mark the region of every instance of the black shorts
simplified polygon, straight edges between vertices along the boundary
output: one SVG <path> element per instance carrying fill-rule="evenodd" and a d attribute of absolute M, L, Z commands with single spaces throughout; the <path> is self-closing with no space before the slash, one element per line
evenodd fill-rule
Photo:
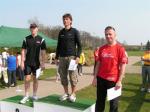
<path fill-rule="evenodd" d="M 32 75 L 36 75 L 36 71 L 39 67 L 40 66 L 35 66 L 25 65 L 24 74 L 27 75 L 31 75 L 32 72 Z"/>

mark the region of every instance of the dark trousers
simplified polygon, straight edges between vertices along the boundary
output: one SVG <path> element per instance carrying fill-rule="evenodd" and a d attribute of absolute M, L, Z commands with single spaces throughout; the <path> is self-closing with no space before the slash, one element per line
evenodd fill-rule
<path fill-rule="evenodd" d="M 150 66 L 144 66 L 146 65 L 142 66 L 142 83 L 144 88 L 147 84 L 147 82 L 150 87 Z"/>
<path fill-rule="evenodd" d="M 13 71 L 8 70 L 7 73 L 8 71 L 8 86 L 12 86 L 10 85 L 12 84 L 16 85 L 16 70 L 11 70 Z"/>
<path fill-rule="evenodd" d="M 2 86 L 3 87 L 7 86 L 6 81 L 5 83 L 3 73 L 2 71 L 2 76 L 0 80 L 0 82 Z"/>
<path fill-rule="evenodd" d="M 20 66 L 18 68 L 17 66 L 16 74 L 19 78 L 19 80 L 24 80 L 24 73 Z"/>
<path fill-rule="evenodd" d="M 97 97 L 95 109 L 95 112 L 104 112 L 105 108 L 105 102 L 107 94 L 107 89 L 114 87 L 116 83 L 111 81 L 110 81 L 97 77 Z M 108 112 L 118 112 L 118 103 L 119 97 L 116 98 L 112 100 L 110 100 L 110 111 Z"/>
<path fill-rule="evenodd" d="M 82 64 L 78 64 L 77 69 L 78 67 L 78 74 L 82 73 Z"/>

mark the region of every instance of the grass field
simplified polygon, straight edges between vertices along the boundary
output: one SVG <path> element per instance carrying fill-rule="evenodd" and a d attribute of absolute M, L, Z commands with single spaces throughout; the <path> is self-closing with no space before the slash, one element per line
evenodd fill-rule
<path fill-rule="evenodd" d="M 43 80 L 47 78 L 52 77 L 56 75 L 56 69 L 52 68 L 50 69 L 45 69 L 43 72 L 43 76 L 42 74 L 39 78 L 39 80 Z M 5 88 L 6 86 L 2 83 L 0 83 L 0 90 Z M 24 81 L 21 81 L 17 80 L 17 84 L 19 85 L 24 83 Z M 3 82 L 2 80 L 1 82 Z"/>
<path fill-rule="evenodd" d="M 52 77 L 56 75 L 56 69 L 52 68 L 50 69 L 45 69 L 43 72 L 43 76 L 42 74 L 39 78 L 39 80 L 43 80 L 47 78 Z"/>
<path fill-rule="evenodd" d="M 141 61 L 139 61 L 135 63 L 134 62 L 133 66 L 142 66 Z"/>
<path fill-rule="evenodd" d="M 145 51 L 127 51 L 129 57 L 130 56 L 142 56 L 144 52 Z"/>
<path fill-rule="evenodd" d="M 123 90 L 121 98 L 119 104 L 119 112 L 150 112 L 150 93 L 142 92 L 140 90 L 141 80 L 141 76 L 138 74 L 126 74 L 126 76 L 124 80 L 123 81 Z M 96 97 L 95 99 L 96 94 L 96 90 L 95 87 L 91 86 L 89 86 L 77 92 L 77 97 L 81 98 L 94 99 L 95 101 Z M 110 102 L 106 101 L 106 112 L 110 111 L 109 110 L 109 103 Z"/>

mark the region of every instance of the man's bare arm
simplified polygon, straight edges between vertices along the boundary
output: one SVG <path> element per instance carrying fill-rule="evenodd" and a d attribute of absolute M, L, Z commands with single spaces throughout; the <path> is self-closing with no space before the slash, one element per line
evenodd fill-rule
<path fill-rule="evenodd" d="M 41 50 L 41 58 L 40 67 L 43 69 L 45 69 L 45 62 L 46 50 Z"/>
<path fill-rule="evenodd" d="M 25 49 L 22 49 L 21 52 L 21 69 L 24 70 L 24 66 L 25 56 Z"/>
<path fill-rule="evenodd" d="M 118 80 L 116 84 L 116 89 L 122 87 L 122 81 L 125 76 L 125 72 L 126 64 L 121 64 L 120 67 L 119 76 Z"/>
<path fill-rule="evenodd" d="M 97 85 L 97 75 L 99 70 L 100 62 L 97 62 L 95 67 L 94 71 L 93 75 L 94 73 L 94 79 L 93 77 L 92 85 L 95 86 Z"/>

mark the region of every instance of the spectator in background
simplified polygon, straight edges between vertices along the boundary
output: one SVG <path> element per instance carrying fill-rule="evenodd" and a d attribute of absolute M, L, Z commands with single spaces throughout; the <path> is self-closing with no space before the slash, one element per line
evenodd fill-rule
<path fill-rule="evenodd" d="M 19 78 L 19 80 L 24 80 L 24 73 L 22 69 L 21 68 L 21 56 L 20 52 L 17 52 L 16 58 L 17 60 L 16 59 L 17 64 L 17 68 L 16 73 Z"/>
<path fill-rule="evenodd" d="M 2 78 L 4 81 L 3 85 L 7 85 L 8 81 L 7 67 L 7 59 L 9 55 L 7 52 L 8 50 L 8 48 L 4 48 L 5 51 L 2 52 Z"/>
<path fill-rule="evenodd" d="M 0 55 L 0 82 L 3 86 L 3 82 L 5 81 L 3 81 L 2 68 L 2 55 Z"/>
<path fill-rule="evenodd" d="M 0 80 L 2 76 L 2 55 L 0 55 Z"/>
<path fill-rule="evenodd" d="M 2 58 L 2 55 L 0 55 L 0 82 L 2 86 L 3 87 L 7 88 L 8 83 L 7 85 L 8 81 L 8 78 L 6 70 L 5 69 L 5 73 L 4 70 Z M 4 81 L 4 75 L 3 76 L 4 72 L 6 75 L 5 76 L 6 76 Z M 7 77 L 7 81 L 6 79 Z"/>
<path fill-rule="evenodd" d="M 85 56 L 83 52 L 80 54 L 80 57 L 79 62 L 77 67 L 78 69 L 78 75 L 82 76 L 83 75 L 82 72 L 82 67 L 85 63 Z"/>
<path fill-rule="evenodd" d="M 150 93 L 150 48 L 146 48 L 148 49 L 143 53 L 145 54 L 141 57 L 141 61 L 143 61 L 142 72 L 142 84 L 141 91 L 146 91 Z"/>
<path fill-rule="evenodd" d="M 6 50 L 2 52 L 2 59 L 3 67 L 7 67 L 7 59 L 9 55 L 7 52 L 8 48 L 3 48 Z"/>
<path fill-rule="evenodd" d="M 9 55 L 7 61 L 7 65 L 8 79 L 8 87 L 13 86 L 15 87 L 17 85 L 16 78 L 16 58 L 13 54 L 13 52 L 11 52 L 10 57 Z"/>

